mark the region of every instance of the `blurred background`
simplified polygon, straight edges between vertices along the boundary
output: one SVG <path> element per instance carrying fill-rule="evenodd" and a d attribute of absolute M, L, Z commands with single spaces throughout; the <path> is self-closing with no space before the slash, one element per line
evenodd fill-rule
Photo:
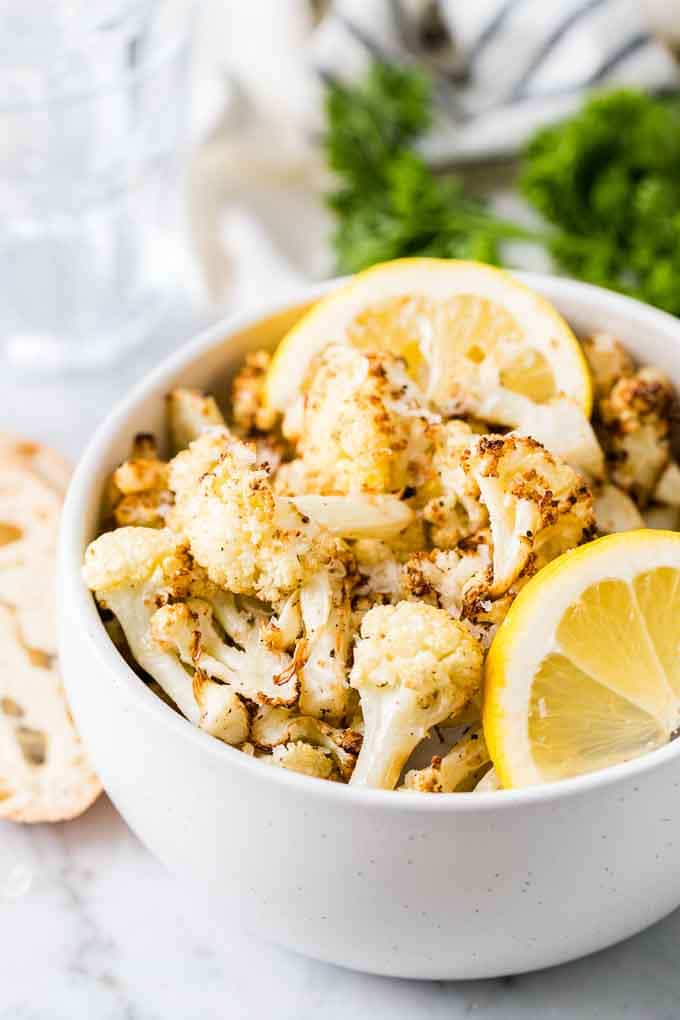
<path fill-rule="evenodd" d="M 675 289 L 680 206 L 676 47 L 680 38 L 680 5 L 670 0 L 250 0 L 249 4 L 222 0 L 55 0 L 48 8 L 35 0 L 1 0 L 0 31 L 3 130 L 0 148 L 0 265 L 5 286 L 0 301 L 0 395 L 5 428 L 52 441 L 74 456 L 105 409 L 149 366 L 209 322 L 264 301 L 273 301 L 304 283 L 406 254 L 449 255 L 558 271 L 624 290 L 679 313 Z"/>

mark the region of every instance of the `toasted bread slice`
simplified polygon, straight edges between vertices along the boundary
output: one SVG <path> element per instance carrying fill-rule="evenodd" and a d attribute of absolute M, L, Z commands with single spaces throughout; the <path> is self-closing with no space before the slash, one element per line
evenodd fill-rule
<path fill-rule="evenodd" d="M 0 817 L 25 822 L 55 821 L 75 817 L 87 808 L 102 789 L 87 760 L 67 705 L 56 661 L 55 608 L 55 570 L 57 539 L 62 500 L 68 480 L 67 463 L 45 446 L 0 436 Z"/>

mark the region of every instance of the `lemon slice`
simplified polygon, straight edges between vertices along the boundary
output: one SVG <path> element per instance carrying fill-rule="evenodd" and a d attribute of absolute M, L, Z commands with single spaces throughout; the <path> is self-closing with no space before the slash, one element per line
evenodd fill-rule
<path fill-rule="evenodd" d="M 487 659 L 483 714 L 485 738 L 503 787 L 520 787 L 566 778 L 631 759 L 668 741 L 680 719 L 680 532 L 641 530 L 607 536 L 560 556 L 538 573 L 519 594 L 495 637 Z"/>
<path fill-rule="evenodd" d="M 315 305 L 283 338 L 272 361 L 267 382 L 267 400 L 275 409 L 284 410 L 295 401 L 311 359 L 330 343 L 347 343 L 361 349 L 388 350 L 404 357 L 412 375 L 422 384 L 435 405 L 453 405 L 464 395 L 483 418 L 516 427 L 526 418 L 528 404 L 540 404 L 564 394 L 588 416 L 592 402 L 589 372 L 580 346 L 569 327 L 550 303 L 502 270 L 474 262 L 441 259 L 413 258 L 384 263 L 359 274 Z"/>

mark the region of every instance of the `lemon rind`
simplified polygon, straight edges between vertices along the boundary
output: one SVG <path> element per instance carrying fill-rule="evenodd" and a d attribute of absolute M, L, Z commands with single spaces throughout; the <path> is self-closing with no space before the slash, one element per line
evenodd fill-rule
<path fill-rule="evenodd" d="M 451 280 L 454 274 L 472 273 L 479 280 L 501 282 L 510 295 L 515 294 L 525 302 L 528 298 L 535 303 L 536 309 L 544 319 L 552 321 L 562 337 L 569 342 L 574 365 L 573 380 L 579 380 L 572 387 L 572 392 L 588 417 L 591 413 L 593 396 L 590 372 L 580 344 L 565 320 L 549 301 L 503 269 L 468 260 L 441 259 L 422 257 L 411 257 L 378 264 L 354 276 L 324 297 L 311 308 L 281 340 L 273 357 L 267 379 L 266 394 L 269 405 L 279 410 L 285 410 L 294 399 L 301 384 L 306 366 L 314 355 L 334 339 L 322 328 L 324 319 L 344 318 L 335 314 L 335 309 L 352 306 L 355 295 L 361 295 L 367 280 L 371 282 L 376 277 L 400 279 L 420 270 L 439 275 L 443 273 Z M 304 356 L 300 356 L 298 340 L 302 336 L 313 336 L 316 332 L 316 342 L 307 346 Z M 474 293 L 478 291 L 453 288 L 452 294 Z M 413 287 L 414 295 L 420 293 L 419 287 Z M 359 301 L 356 311 L 366 302 Z M 397 296 L 402 290 L 386 296 Z"/>
<path fill-rule="evenodd" d="M 554 634 L 545 632 L 552 588 L 558 589 L 562 597 L 554 601 L 564 612 L 577 594 L 589 585 L 605 578 L 632 580 L 641 570 L 664 566 L 680 567 L 680 532 L 641 529 L 604 536 L 562 555 L 543 568 L 518 595 L 494 638 L 485 663 L 483 722 L 486 742 L 503 788 L 542 782 L 538 771 L 533 777 L 517 768 L 517 755 L 509 754 L 507 721 L 509 714 L 505 696 L 508 686 L 508 675 L 522 643 L 529 640 L 536 645 L 536 630 L 543 628 L 543 650 L 547 649 Z M 598 563 L 617 562 L 621 565 L 618 570 L 592 570 Z M 538 661 L 543 657 L 539 645 L 533 657 Z M 663 555 L 671 548 L 676 556 Z M 576 583 L 579 577 L 585 577 L 585 583 Z M 583 569 L 584 565 L 591 568 L 587 575 Z"/>

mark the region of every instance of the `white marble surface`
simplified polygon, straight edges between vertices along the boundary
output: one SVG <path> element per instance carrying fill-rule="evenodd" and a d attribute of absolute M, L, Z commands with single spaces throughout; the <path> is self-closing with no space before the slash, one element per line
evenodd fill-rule
<path fill-rule="evenodd" d="M 22 830 L 0 826 L 0 860 L 4 869 L 13 861 L 32 876 L 22 895 L 0 898 L 0 1019 L 5 1020 L 242 1020 L 271 1016 L 284 1020 L 344 1020 L 371 1016 L 378 1020 L 457 1020 L 468 1016 L 482 1020 L 577 1020 L 674 1020 L 679 1016 L 680 982 L 677 965 L 680 912 L 635 939 L 583 961 L 529 976 L 467 983 L 409 982 L 360 975 L 304 959 L 239 932 L 188 889 L 178 886 L 144 850 L 104 797 L 83 818 L 68 824 Z"/>
<path fill-rule="evenodd" d="M 449 1020 L 465 1017 L 612 1020 L 672 1020 L 680 1015 L 680 974 L 677 964 L 680 912 L 635 939 L 590 959 L 535 975 L 475 983 L 416 983 L 363 976 L 309 961 L 242 934 L 191 890 L 179 886 L 138 842 L 104 796 L 82 819 L 66 824 L 28 828 L 0 824 L 0 1020 L 245 1020 L 259 1015 L 304 1020 L 322 1015 L 325 1020 L 345 1020 L 349 1017 Z M 202 318 L 189 307 L 178 307 L 156 336 L 118 366 L 99 375 L 59 381 L 27 382 L 0 375 L 0 426 L 47 440 L 75 458 L 93 427 L 110 406 L 146 368 L 193 331 Z"/>

